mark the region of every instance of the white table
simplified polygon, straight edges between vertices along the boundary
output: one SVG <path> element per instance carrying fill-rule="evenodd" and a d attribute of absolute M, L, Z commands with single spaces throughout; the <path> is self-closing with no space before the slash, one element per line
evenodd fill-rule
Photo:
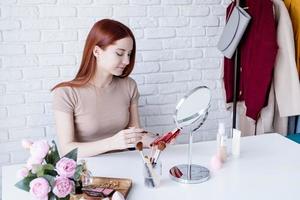
<path fill-rule="evenodd" d="M 299 199 L 300 173 L 300 145 L 289 140 L 278 134 L 267 134 L 263 135 L 241 138 L 241 156 L 238 158 L 229 157 L 223 168 L 218 171 L 211 172 L 211 178 L 206 182 L 198 184 L 188 185 L 182 184 L 172 181 L 169 177 L 168 170 L 176 164 L 186 163 L 187 157 L 187 145 L 179 145 L 169 146 L 162 154 L 160 158 L 163 165 L 163 175 L 161 184 L 159 188 L 153 189 L 146 188 L 143 183 L 141 158 L 137 152 L 125 152 L 99 156 L 87 159 L 88 165 L 94 175 L 99 176 L 130 178 L 133 180 L 133 186 L 129 194 L 128 199 L 133 200 L 183 199 L 238 200 L 270 199 L 275 200 L 282 200 Z M 13 200 L 22 198 L 22 200 L 31 199 L 30 194 L 18 189 L 13 186 L 16 181 L 15 175 L 20 165 L 4 166 L 2 170 L 3 179 L 2 180 L 3 192 L 2 196 L 3 200 Z M 216 149 L 216 141 L 210 141 L 193 144 L 193 163 L 200 164 L 209 168 L 210 160 Z"/>

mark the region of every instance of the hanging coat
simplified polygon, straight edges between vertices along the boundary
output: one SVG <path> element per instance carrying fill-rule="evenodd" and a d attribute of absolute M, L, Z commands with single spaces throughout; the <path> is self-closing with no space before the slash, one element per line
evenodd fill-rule
<path fill-rule="evenodd" d="M 255 120 L 259 119 L 259 115 L 262 108 L 267 105 L 269 92 L 273 75 L 273 71 L 277 50 L 275 21 L 273 13 L 273 5 L 271 1 L 267 0 L 245 0 L 246 5 L 248 8 L 247 12 L 249 13 L 252 18 L 242 39 L 239 45 L 240 59 L 239 73 L 240 73 L 239 93 L 238 100 L 243 101 L 244 99 L 247 109 L 245 114 Z M 234 59 L 228 59 L 224 58 L 224 84 L 226 92 L 226 102 L 232 102 L 233 96 L 233 79 Z"/>
<path fill-rule="evenodd" d="M 268 105 L 262 109 L 261 114 L 257 122 L 245 116 L 245 105 L 242 103 L 238 104 L 238 111 L 239 127 L 242 131 L 244 135 L 252 135 L 256 132 L 258 134 L 270 132 L 276 132 L 286 136 L 288 120 L 287 116 L 298 115 L 300 114 L 300 87 L 295 60 L 295 54 L 293 30 L 291 20 L 284 4 L 281 0 L 273 0 L 275 15 L 277 26 L 277 36 L 278 50 L 275 63 L 274 72 L 274 76 L 269 95 Z"/>
<path fill-rule="evenodd" d="M 295 51 L 296 55 L 296 62 L 299 75 L 300 77 L 300 1 L 298 0 L 284 0 L 284 2 L 287 8 L 291 18 L 294 32 L 295 45 L 296 49 Z"/>
<path fill-rule="evenodd" d="M 291 18 L 294 32 L 295 46 L 295 51 L 297 68 L 299 77 L 300 77 L 300 1 L 298 0 L 284 0 L 284 2 L 287 8 Z M 300 133 L 300 116 L 289 117 L 289 133 Z"/>

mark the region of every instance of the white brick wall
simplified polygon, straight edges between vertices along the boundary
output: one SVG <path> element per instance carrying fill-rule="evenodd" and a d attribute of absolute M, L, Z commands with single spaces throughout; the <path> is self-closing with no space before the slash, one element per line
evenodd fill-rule
<path fill-rule="evenodd" d="M 221 75 L 222 57 L 216 48 L 216 44 L 224 24 L 225 7 L 229 0 L 1 0 L 0 7 L 0 165 L 22 162 L 27 158 L 27 154 L 21 149 L 20 142 L 22 138 L 53 138 L 55 134 L 55 128 L 52 114 L 50 88 L 62 80 L 68 80 L 73 77 L 79 66 L 85 38 L 93 23 L 102 18 L 112 18 L 120 21 L 131 27 L 137 38 L 137 61 L 132 77 L 137 81 L 141 95 L 140 102 L 141 121 L 146 129 L 162 133 L 175 127 L 172 116 L 177 101 L 189 90 L 199 85 L 206 85 L 210 87 L 213 95 L 211 109 L 208 119 L 200 130 L 201 134 L 196 135 L 196 139 L 214 139 L 218 122 L 225 121 L 230 125 L 230 113 L 226 112 L 223 101 L 221 83 Z M 187 136 L 183 136 L 177 141 L 184 142 Z"/>

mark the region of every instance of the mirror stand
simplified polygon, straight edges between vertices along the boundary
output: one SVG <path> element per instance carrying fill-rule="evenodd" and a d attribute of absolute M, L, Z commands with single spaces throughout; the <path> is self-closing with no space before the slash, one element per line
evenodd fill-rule
<path fill-rule="evenodd" d="M 197 130 L 202 124 L 201 122 L 201 125 L 195 130 L 190 131 L 189 137 L 188 152 L 188 164 L 183 164 L 172 167 L 169 172 L 170 172 L 170 177 L 175 181 L 182 183 L 188 184 L 199 183 L 204 182 L 208 180 L 210 176 L 209 171 L 206 167 L 199 165 L 192 164 L 192 152 L 193 136 L 193 132 Z"/>
<path fill-rule="evenodd" d="M 175 181 L 182 183 L 189 184 L 196 183 L 200 183 L 208 180 L 210 176 L 209 170 L 203 166 L 192 164 L 192 155 L 193 135 L 195 131 L 199 129 L 207 118 L 210 105 L 211 96 L 210 91 L 206 86 L 200 86 L 192 90 L 181 99 L 177 105 L 174 118 L 177 128 L 190 127 L 189 135 L 188 156 L 188 164 L 183 164 L 177 165 L 173 167 L 169 170 L 170 177 Z"/>

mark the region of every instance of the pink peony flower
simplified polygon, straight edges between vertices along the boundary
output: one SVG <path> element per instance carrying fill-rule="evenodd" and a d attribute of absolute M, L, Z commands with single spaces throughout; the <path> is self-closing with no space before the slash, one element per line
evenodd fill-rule
<path fill-rule="evenodd" d="M 21 178 L 20 179 L 24 178 L 28 175 L 29 171 L 26 167 L 22 167 L 17 173 L 17 178 Z"/>
<path fill-rule="evenodd" d="M 32 157 L 29 157 L 28 161 L 27 159 L 27 164 L 26 165 L 29 170 L 33 169 L 33 165 L 38 165 L 42 163 L 43 162 L 43 158 L 39 158 L 31 156 Z"/>
<path fill-rule="evenodd" d="M 65 177 L 60 176 L 55 179 L 54 189 L 53 187 L 53 192 L 57 197 L 62 198 L 66 197 L 66 196 L 72 192 L 74 185 L 74 184 L 71 180 L 66 177 Z"/>
<path fill-rule="evenodd" d="M 47 141 L 45 140 L 39 140 L 41 141 L 37 141 L 33 143 L 30 149 L 30 152 L 32 156 L 38 158 L 42 159 L 45 158 L 45 157 L 49 151 L 50 147 Z"/>
<path fill-rule="evenodd" d="M 51 190 L 51 186 L 50 188 L 48 181 L 45 179 L 40 177 L 40 178 L 33 179 L 30 183 L 30 193 L 38 200 L 48 200 L 48 194 Z"/>
<path fill-rule="evenodd" d="M 60 159 L 56 164 L 56 170 L 60 176 L 62 176 L 70 178 L 74 176 L 76 169 L 76 162 L 74 160 L 64 157 Z"/>
<path fill-rule="evenodd" d="M 26 149 L 30 149 L 31 145 L 32 147 L 33 142 L 32 141 L 27 139 L 23 139 L 22 142 L 22 147 Z"/>

